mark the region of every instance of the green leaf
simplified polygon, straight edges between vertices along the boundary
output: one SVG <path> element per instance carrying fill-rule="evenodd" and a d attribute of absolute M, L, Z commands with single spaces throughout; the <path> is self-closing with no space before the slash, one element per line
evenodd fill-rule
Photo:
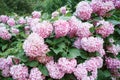
<path fill-rule="evenodd" d="M 104 72 L 105 77 L 110 77 L 111 76 L 110 71 L 106 70 Z"/>
<path fill-rule="evenodd" d="M 2 46 L 2 51 L 4 51 L 7 47 L 9 45 L 5 44 L 7 45 Z"/>
<path fill-rule="evenodd" d="M 110 20 L 112 19 L 108 20 L 110 22 L 115 25 L 120 24 L 120 21 L 114 20 Z"/>
<path fill-rule="evenodd" d="M 94 33 L 95 32 L 95 28 L 93 27 L 91 27 L 90 30 L 91 33 Z"/>
<path fill-rule="evenodd" d="M 65 46 L 65 43 L 62 42 L 57 45 L 57 46 L 62 49 L 65 48 L 66 44 Z"/>
<path fill-rule="evenodd" d="M 59 54 L 57 53 L 64 51 L 60 48 L 55 48 L 57 49 L 53 48 L 50 48 L 52 49 L 54 53 Z"/>
<path fill-rule="evenodd" d="M 47 66 L 45 66 L 42 64 L 41 64 L 38 66 L 39 70 L 44 74 L 42 75 L 48 76 L 49 74 L 47 73 L 49 73 L 46 67 Z"/>
<path fill-rule="evenodd" d="M 26 62 L 26 65 L 32 67 L 37 67 L 39 63 L 40 62 L 33 60 L 35 61 L 32 61 Z"/>
<path fill-rule="evenodd" d="M 67 58 L 75 58 L 79 56 L 80 56 L 80 52 L 79 49 L 75 48 L 73 48 L 69 50 L 69 55 L 68 53 Z"/>

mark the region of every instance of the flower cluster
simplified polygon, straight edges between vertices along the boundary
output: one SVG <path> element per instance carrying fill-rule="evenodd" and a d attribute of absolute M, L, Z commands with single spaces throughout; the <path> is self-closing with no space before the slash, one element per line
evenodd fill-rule
<path fill-rule="evenodd" d="M 85 1 L 81 1 L 80 4 L 79 2 L 76 8 L 76 16 L 83 20 L 87 20 L 91 18 L 91 15 L 93 11 L 92 8 L 89 3 Z"/>
<path fill-rule="evenodd" d="M 25 41 L 23 45 L 23 48 L 27 56 L 32 57 L 44 56 L 49 50 L 47 45 L 45 44 L 44 43 L 44 39 L 37 34 L 35 33 L 31 33 Z"/>

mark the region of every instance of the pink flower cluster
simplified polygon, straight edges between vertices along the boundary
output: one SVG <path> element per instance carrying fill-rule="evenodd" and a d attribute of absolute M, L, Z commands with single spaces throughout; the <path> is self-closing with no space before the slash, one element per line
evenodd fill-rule
<path fill-rule="evenodd" d="M 32 17 L 35 18 L 40 18 L 41 16 L 41 12 L 35 11 L 32 12 Z"/>
<path fill-rule="evenodd" d="M 6 23 L 8 21 L 9 17 L 5 15 L 1 15 L 0 18 L 0 22 Z"/>
<path fill-rule="evenodd" d="M 59 14 L 59 12 L 58 11 L 54 11 L 52 14 L 52 18 L 54 18 L 58 16 Z"/>
<path fill-rule="evenodd" d="M 107 50 L 110 54 L 111 53 L 115 55 L 119 55 L 118 54 L 120 51 L 120 45 L 114 45 L 114 44 L 111 46 L 107 46 Z"/>
<path fill-rule="evenodd" d="M 26 22 L 26 20 L 22 17 L 20 17 L 18 21 L 19 24 L 25 24 Z"/>
<path fill-rule="evenodd" d="M 0 27 L 0 37 L 5 40 L 9 40 L 12 36 L 6 28 L 7 27 Z"/>
<path fill-rule="evenodd" d="M 81 21 L 79 20 L 74 16 L 73 16 L 68 20 L 69 24 L 70 27 L 68 28 L 70 29 L 68 34 L 69 34 L 70 37 L 72 37 L 76 36 L 76 31 L 77 33 L 78 28 L 81 24 Z"/>
<path fill-rule="evenodd" d="M 76 16 L 80 18 L 82 20 L 87 20 L 91 18 L 91 15 L 93 11 L 92 8 L 89 3 L 85 1 L 80 1 L 82 2 L 79 2 L 76 8 Z"/>
<path fill-rule="evenodd" d="M 94 57 L 90 59 L 85 61 L 84 63 L 78 64 L 74 71 L 74 75 L 76 76 L 78 80 L 95 80 L 97 77 L 97 69 L 102 67 L 103 63 L 103 61 L 101 57 Z M 91 72 L 91 75 L 88 75 L 88 72 Z"/>
<path fill-rule="evenodd" d="M 101 16 L 103 16 L 108 12 L 114 9 L 115 9 L 115 7 L 112 1 L 108 1 L 104 2 L 101 0 L 92 0 L 91 5 L 92 8 L 94 13 L 96 13 L 100 15 Z"/>
<path fill-rule="evenodd" d="M 85 37 L 81 39 L 81 46 L 84 50 L 89 52 L 93 52 L 97 51 L 97 52 L 101 49 L 103 49 L 103 44 L 104 42 L 102 38 L 96 37 L 89 37 L 87 38 Z"/>
<path fill-rule="evenodd" d="M 31 33 L 28 37 L 24 42 L 23 44 L 23 48 L 25 52 L 26 55 L 30 57 L 36 57 L 45 55 L 49 50 L 47 45 L 45 44 L 44 43 L 44 39 L 37 34 L 35 33 Z"/>
<path fill-rule="evenodd" d="M 13 18 L 9 18 L 9 20 L 7 22 L 8 25 L 12 27 L 13 26 L 15 26 L 15 20 Z"/>
<path fill-rule="evenodd" d="M 48 62 L 46 65 L 47 68 L 49 72 L 50 77 L 54 78 L 55 79 L 60 79 L 66 74 L 64 73 L 71 74 L 73 72 L 77 64 L 77 63 L 76 59 L 69 59 L 62 57 L 63 58 L 59 58 L 58 63 L 57 63 L 53 61 Z"/>
<path fill-rule="evenodd" d="M 53 61 L 51 61 L 47 63 L 46 66 L 48 70 L 50 77 L 54 79 L 61 79 L 64 75 L 65 73 L 61 70 L 60 69 L 59 65 Z"/>
<path fill-rule="evenodd" d="M 119 73 L 120 65 L 120 60 L 116 58 L 117 59 L 115 59 L 108 57 L 107 57 L 105 61 L 106 61 L 107 68 L 109 68 L 111 72 L 112 75 L 116 77 L 120 77 L 120 71 Z"/>
<path fill-rule="evenodd" d="M 77 63 L 76 59 L 67 59 L 63 57 L 64 58 L 59 58 L 58 62 L 58 66 L 59 65 L 61 70 L 65 73 L 67 73 L 71 74 L 76 66 L 77 64 Z"/>
<path fill-rule="evenodd" d="M 55 32 L 56 38 L 62 37 L 67 35 L 69 31 L 69 23 L 67 21 L 63 20 L 59 20 L 55 21 L 53 25 L 55 28 Z"/>
<path fill-rule="evenodd" d="M 93 24 L 91 24 L 87 22 L 83 23 L 81 23 L 80 26 L 79 25 L 76 35 L 77 33 L 77 36 L 81 37 L 79 38 L 88 37 L 92 35 L 91 31 L 90 33 L 90 28 L 93 27 Z"/>
<path fill-rule="evenodd" d="M 33 28 L 32 26 L 32 30 L 35 34 L 36 33 L 40 36 L 44 38 L 46 38 L 50 36 L 53 30 L 53 27 L 51 23 L 46 21 L 41 22 L 43 23 L 39 23 L 34 26 Z"/>
<path fill-rule="evenodd" d="M 10 68 L 13 64 L 12 60 L 13 56 L 10 56 L 5 59 L 6 58 L 0 58 L 0 70 L 2 70 L 2 76 L 7 77 L 11 76 L 10 75 L 10 71 L 9 73 L 10 69 Z"/>
<path fill-rule="evenodd" d="M 29 74 L 28 73 L 28 68 L 25 66 L 21 64 L 17 65 L 13 65 L 10 69 L 10 74 L 11 74 L 13 79 L 18 80 L 22 80 L 23 79 L 24 80 L 25 78 L 26 80 Z"/>
<path fill-rule="evenodd" d="M 63 14 L 66 14 L 66 7 L 64 6 L 60 8 L 60 12 Z"/>
<path fill-rule="evenodd" d="M 29 79 L 32 80 L 44 80 L 45 78 L 42 74 L 40 70 L 37 68 L 32 68 L 30 72 Z"/>
<path fill-rule="evenodd" d="M 109 35 L 114 33 L 114 25 L 113 24 L 103 20 L 101 22 L 100 20 L 97 24 L 97 26 L 99 26 L 96 30 L 97 33 L 102 35 L 103 38 L 110 36 Z"/>

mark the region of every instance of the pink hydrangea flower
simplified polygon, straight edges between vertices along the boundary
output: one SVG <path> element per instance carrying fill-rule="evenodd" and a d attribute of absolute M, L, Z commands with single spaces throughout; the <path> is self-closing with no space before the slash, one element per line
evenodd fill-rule
<path fill-rule="evenodd" d="M 108 1 L 104 2 L 101 0 L 92 0 L 91 5 L 91 6 L 93 10 L 93 12 L 94 12 L 100 15 L 101 16 L 103 16 L 108 12 L 114 9 L 115 9 L 115 7 L 112 1 Z"/>
<path fill-rule="evenodd" d="M 23 44 L 23 48 L 25 52 L 26 55 L 30 57 L 36 57 L 45 55 L 49 50 L 47 45 L 45 44 L 44 43 L 44 39 L 37 34 L 35 33 L 31 33 L 28 37 L 24 42 Z"/>
<path fill-rule="evenodd" d="M 62 57 L 63 58 L 59 58 L 58 62 L 58 66 L 59 65 L 61 70 L 65 73 L 67 73 L 71 74 L 75 68 L 77 64 L 77 63 L 76 59 L 69 59 Z"/>
<path fill-rule="evenodd" d="M 55 32 L 56 38 L 62 37 L 67 35 L 69 31 L 69 23 L 67 21 L 63 20 L 58 20 L 56 21 L 55 21 L 53 25 L 54 25 L 55 29 Z"/>
<path fill-rule="evenodd" d="M 109 35 L 114 33 L 114 25 L 113 24 L 103 20 L 101 22 L 100 20 L 97 24 L 97 26 L 99 26 L 96 30 L 97 33 L 102 35 L 103 38 L 110 36 Z"/>
<path fill-rule="evenodd" d="M 37 57 L 37 60 L 41 63 L 45 64 L 54 59 L 53 58 L 52 56 L 48 56 L 44 55 L 46 56 L 41 56 Z"/>
<path fill-rule="evenodd" d="M 12 18 L 10 18 L 7 22 L 8 25 L 12 27 L 13 26 L 15 25 L 15 20 Z"/>
<path fill-rule="evenodd" d="M 104 49 L 101 49 L 98 51 L 101 57 L 102 57 L 106 54 Z"/>
<path fill-rule="evenodd" d="M 12 27 L 11 30 L 12 33 L 15 34 L 19 34 L 19 29 L 15 28 Z"/>
<path fill-rule="evenodd" d="M 82 21 L 80 21 L 74 16 L 73 15 L 69 21 L 68 19 L 69 25 L 70 27 L 68 28 L 70 28 L 69 33 L 68 33 L 70 37 L 75 37 L 76 36 L 76 32 L 77 32 L 79 25 L 80 27 L 81 22 Z"/>
<path fill-rule="evenodd" d="M 96 13 L 100 11 L 102 6 L 103 6 L 103 2 L 100 0 L 92 0 L 90 4 L 92 8 L 94 13 Z"/>
<path fill-rule="evenodd" d="M 28 68 L 25 66 L 21 64 L 17 65 L 13 65 L 10 69 L 10 74 L 11 74 L 13 79 L 18 80 L 19 79 L 23 79 L 28 77 Z"/>
<path fill-rule="evenodd" d="M 113 55 L 118 55 L 118 54 L 120 51 L 120 45 L 114 45 L 114 44 L 111 46 L 107 46 L 108 53 L 109 52 L 115 54 Z"/>
<path fill-rule="evenodd" d="M 56 63 L 54 61 L 50 61 L 50 62 L 46 64 L 46 66 L 48 70 L 50 77 L 54 79 L 61 79 L 64 75 L 65 74 L 61 69 L 60 71 L 60 66 Z"/>
<path fill-rule="evenodd" d="M 35 27 L 35 25 L 39 23 L 40 19 L 36 18 L 34 19 L 33 17 L 28 23 L 31 29 L 34 27 Z"/>
<path fill-rule="evenodd" d="M 20 17 L 18 21 L 19 24 L 25 24 L 26 22 L 26 20 L 22 17 Z"/>
<path fill-rule="evenodd" d="M 88 37 L 93 34 L 90 32 L 90 28 L 94 26 L 93 25 L 87 22 L 84 23 L 80 23 L 82 24 L 78 27 L 77 34 L 76 32 L 77 36 L 79 36 L 81 38 L 86 37 Z"/>
<path fill-rule="evenodd" d="M 0 21 L 3 21 L 1 22 L 6 23 L 8 21 L 9 17 L 5 15 L 1 15 L 0 17 Z"/>
<path fill-rule="evenodd" d="M 5 27 L 0 27 L 0 37 L 5 40 L 9 40 L 12 36 Z"/>
<path fill-rule="evenodd" d="M 6 68 L 2 70 L 2 75 L 3 77 L 7 77 L 11 76 L 10 73 L 10 67 L 6 67 Z"/>
<path fill-rule="evenodd" d="M 103 44 L 104 42 L 102 38 L 96 37 L 90 37 L 86 38 L 87 37 L 81 39 L 81 47 L 86 51 L 91 52 L 100 51 L 98 50 L 103 49 Z"/>
<path fill-rule="evenodd" d="M 76 76 L 78 80 L 84 80 L 85 77 L 86 79 L 87 75 L 87 71 L 85 67 L 84 68 L 83 64 L 79 64 L 79 66 L 78 64 L 74 71 L 74 75 Z"/>
<path fill-rule="evenodd" d="M 74 45 L 73 43 L 74 47 L 78 48 L 79 50 L 81 47 L 81 38 L 77 38 L 74 43 Z"/>
<path fill-rule="evenodd" d="M 30 72 L 29 79 L 32 80 L 44 80 L 45 77 L 42 75 L 41 71 L 37 68 L 32 68 Z"/>
<path fill-rule="evenodd" d="M 32 31 L 36 33 L 40 36 L 44 38 L 46 38 L 51 35 L 52 31 L 53 31 L 53 27 L 51 23 L 46 21 L 44 21 L 41 23 L 36 24 L 33 28 L 32 26 Z"/>
<path fill-rule="evenodd" d="M 80 2 L 79 2 L 76 8 L 76 16 L 83 20 L 87 20 L 91 18 L 91 15 L 93 11 L 91 7 L 87 1 L 82 1 Z"/>
<path fill-rule="evenodd" d="M 63 14 L 66 14 L 66 7 L 65 6 L 60 8 L 60 12 Z"/>
<path fill-rule="evenodd" d="M 103 65 L 103 59 L 100 57 L 94 57 L 90 58 L 90 59 L 85 61 L 83 64 L 85 68 L 89 71 L 99 68 L 101 68 Z"/>
<path fill-rule="evenodd" d="M 54 11 L 52 14 L 52 18 L 54 18 L 58 16 L 59 14 L 59 12 L 58 11 Z"/>
<path fill-rule="evenodd" d="M 107 57 L 105 61 L 107 66 L 109 69 L 119 69 L 120 67 L 120 60 L 118 59 L 116 59 L 108 57 L 108 59 Z"/>
<path fill-rule="evenodd" d="M 115 5 L 116 8 L 119 9 L 120 9 L 120 1 L 118 0 L 116 0 Z"/>
<path fill-rule="evenodd" d="M 32 13 L 32 17 L 35 18 L 40 18 L 41 16 L 41 12 L 37 11 L 33 11 Z"/>

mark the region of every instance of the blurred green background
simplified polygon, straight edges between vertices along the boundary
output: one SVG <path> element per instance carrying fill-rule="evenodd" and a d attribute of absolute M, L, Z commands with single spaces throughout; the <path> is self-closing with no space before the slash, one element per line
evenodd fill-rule
<path fill-rule="evenodd" d="M 9 15 L 9 14 L 13 13 L 17 13 L 19 15 L 24 15 L 31 14 L 31 12 L 35 10 L 44 12 L 45 13 L 51 14 L 52 12 L 56 10 L 62 6 L 67 5 L 67 7 L 71 8 L 72 11 L 76 10 L 75 9 L 76 4 L 80 1 L 82 0 L 0 0 L 0 15 L 3 14 Z"/>

